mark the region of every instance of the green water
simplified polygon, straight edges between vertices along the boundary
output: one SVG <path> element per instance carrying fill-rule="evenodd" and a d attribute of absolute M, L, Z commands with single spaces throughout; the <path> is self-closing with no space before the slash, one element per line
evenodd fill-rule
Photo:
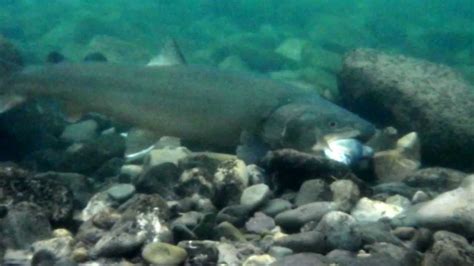
<path fill-rule="evenodd" d="M 171 36 L 177 39 L 189 62 L 266 73 L 278 78 L 297 80 L 318 87 L 336 88 L 335 75 L 340 67 L 342 55 L 347 50 L 360 47 L 370 47 L 417 57 L 453 66 L 474 82 L 474 1 L 470 0 L 297 0 L 143 0 L 139 1 L 117 0 L 0 0 L 0 33 L 12 40 L 20 47 L 28 62 L 41 63 L 50 51 L 59 51 L 72 60 L 80 60 L 88 53 L 98 51 L 104 53 L 110 61 L 125 63 L 145 63 L 154 55 L 167 37 Z M 287 49 L 280 47 L 286 42 Z"/>

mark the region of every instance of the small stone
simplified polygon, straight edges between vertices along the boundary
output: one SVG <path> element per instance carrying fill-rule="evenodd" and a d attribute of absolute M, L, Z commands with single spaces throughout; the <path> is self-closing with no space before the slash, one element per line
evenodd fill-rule
<path fill-rule="evenodd" d="M 296 253 L 305 252 L 311 252 L 322 253 L 326 251 L 326 246 L 325 237 L 323 233 L 316 231 L 307 232 L 292 234 L 275 239 L 275 245 L 282 246 L 288 248 L 292 250 Z"/>
<path fill-rule="evenodd" d="M 280 198 L 276 198 L 269 201 L 265 204 L 262 206 L 261 211 L 262 212 L 272 217 L 274 217 L 278 214 L 287 210 L 289 210 L 292 208 L 292 204 L 288 201 Z"/>
<path fill-rule="evenodd" d="M 293 251 L 290 249 L 285 247 L 277 246 L 271 246 L 268 252 L 271 256 L 276 258 L 280 258 L 293 254 Z"/>
<path fill-rule="evenodd" d="M 248 187 L 244 190 L 241 196 L 240 200 L 240 204 L 247 206 L 252 209 L 254 209 L 263 204 L 268 200 L 271 195 L 271 192 L 268 186 L 264 184 L 259 184 Z"/>
<path fill-rule="evenodd" d="M 270 231 L 275 227 L 275 224 L 274 219 L 260 212 L 258 212 L 254 214 L 254 215 L 245 225 L 246 230 L 252 233 L 263 234 Z"/>
<path fill-rule="evenodd" d="M 365 197 L 359 200 L 359 201 L 352 211 L 351 214 L 357 221 L 362 222 L 375 222 L 382 218 L 392 218 L 399 214 L 404 210 L 398 206 L 385 203 L 380 201 L 372 200 Z"/>
<path fill-rule="evenodd" d="M 425 192 L 421 191 L 417 191 L 413 196 L 412 201 L 413 204 L 415 204 L 423 202 L 430 200 L 430 197 Z"/>
<path fill-rule="evenodd" d="M 405 209 L 411 206 L 411 201 L 407 198 L 397 194 L 389 197 L 384 201 L 388 204 L 396 205 L 401 207 Z"/>
<path fill-rule="evenodd" d="M 68 230 L 63 228 L 57 228 L 59 229 L 56 229 L 52 232 L 52 236 L 55 237 L 72 237 L 72 233 Z"/>
<path fill-rule="evenodd" d="M 275 263 L 276 259 L 270 255 L 266 254 L 262 254 L 264 255 L 252 255 L 247 258 L 242 265 L 245 266 L 264 266 L 271 265 L 274 261 Z"/>
<path fill-rule="evenodd" d="M 330 188 L 332 192 L 333 196 L 333 201 L 339 203 L 342 211 L 348 212 L 356 204 L 360 197 L 360 192 L 359 188 L 353 181 L 346 179 L 341 179 L 343 180 L 338 180 L 331 183 Z"/>
<path fill-rule="evenodd" d="M 168 265 L 166 266 L 180 265 L 186 260 L 187 254 L 186 250 L 180 247 L 165 243 L 155 242 L 146 245 L 143 249 L 142 256 L 148 263 L 156 265 Z"/>
<path fill-rule="evenodd" d="M 297 206 L 301 206 L 310 203 L 318 201 L 326 201 L 330 200 L 331 193 L 330 192 L 327 184 L 323 180 L 319 179 L 312 179 L 304 182 L 301 186 L 296 196 L 295 203 Z"/>
<path fill-rule="evenodd" d="M 65 128 L 61 136 L 61 139 L 72 142 L 79 142 L 93 139 L 97 136 L 98 124 L 97 122 L 91 119 L 72 124 L 70 125 Z"/>
<path fill-rule="evenodd" d="M 120 174 L 123 178 L 124 179 L 130 182 L 134 182 L 136 181 L 138 176 L 143 172 L 143 167 L 138 165 L 128 164 L 129 165 L 124 165 L 121 167 Z"/>
<path fill-rule="evenodd" d="M 319 223 L 316 228 L 317 231 L 321 232 L 325 235 L 327 250 L 328 251 L 335 249 L 343 249 L 353 251 L 357 251 L 362 244 L 362 240 L 355 230 L 354 230 L 357 222 L 354 218 L 347 214 L 339 211 L 334 211 L 328 213 L 323 217 Z"/>
<path fill-rule="evenodd" d="M 107 190 L 108 195 L 113 199 L 119 202 L 123 202 L 132 197 L 135 192 L 135 186 L 130 184 L 117 184 Z"/>
<path fill-rule="evenodd" d="M 424 257 L 422 265 L 438 266 L 447 265 L 456 265 L 469 266 L 474 265 L 474 247 L 468 243 L 468 242 L 463 236 L 455 234 L 450 232 L 444 231 L 437 231 L 433 237 L 435 241 L 431 247 L 426 253 Z"/>
<path fill-rule="evenodd" d="M 244 236 L 237 228 L 230 223 L 228 222 L 223 222 L 221 223 L 215 227 L 216 235 L 219 237 L 223 237 L 228 239 L 232 241 L 246 241 L 245 237 Z"/>
<path fill-rule="evenodd" d="M 301 61 L 302 59 L 302 52 L 304 47 L 306 46 L 307 42 L 306 40 L 294 38 L 290 38 L 288 39 L 287 39 L 276 48 L 275 52 L 282 55 L 283 56 L 296 61 Z"/>
<path fill-rule="evenodd" d="M 187 148 L 183 147 L 179 147 L 175 148 L 166 147 L 161 149 L 155 149 L 150 152 L 145 160 L 145 166 L 148 168 L 152 166 L 160 165 L 166 163 L 171 163 L 178 166 L 179 159 L 180 160 L 190 156 L 191 152 Z"/>
<path fill-rule="evenodd" d="M 281 226 L 285 229 L 290 230 L 298 230 L 305 224 L 311 221 L 318 222 L 327 212 L 338 210 L 339 206 L 337 203 L 331 202 L 315 202 L 313 203 L 307 204 L 292 210 L 285 211 L 277 215 L 275 219 L 276 224 Z"/>
<path fill-rule="evenodd" d="M 198 240 L 192 240 L 187 241 L 182 241 L 177 244 L 186 250 L 188 255 L 187 262 L 190 265 L 216 265 L 219 257 L 219 253 L 217 248 L 218 242 L 214 241 L 206 240 L 202 241 Z"/>
<path fill-rule="evenodd" d="M 87 249 L 83 247 L 78 247 L 80 248 L 77 248 L 72 251 L 71 258 L 72 260 L 78 263 L 81 263 L 86 261 L 89 259 L 88 254 L 88 253 Z"/>
<path fill-rule="evenodd" d="M 234 159 L 228 159 L 221 162 L 215 172 L 214 177 L 214 182 L 216 189 L 216 196 L 215 200 L 219 208 L 230 205 L 239 203 L 242 193 L 249 183 L 249 176 L 246 165 L 242 160 Z"/>
<path fill-rule="evenodd" d="M 413 238 L 414 237 L 416 233 L 416 229 L 412 227 L 396 227 L 392 232 L 394 235 L 400 239 L 405 240 L 409 240 Z"/>

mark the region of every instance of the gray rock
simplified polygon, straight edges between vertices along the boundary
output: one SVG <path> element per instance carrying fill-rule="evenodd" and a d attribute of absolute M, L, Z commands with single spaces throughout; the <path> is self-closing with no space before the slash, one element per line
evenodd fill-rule
<path fill-rule="evenodd" d="M 10 207 L 7 216 L 0 220 L 0 229 L 1 241 L 8 247 L 16 249 L 25 249 L 35 242 L 41 240 L 49 238 L 51 235 L 51 226 L 48 218 L 45 212 L 40 207 L 35 204 L 27 202 L 21 202 Z"/>
<path fill-rule="evenodd" d="M 256 212 L 253 217 L 248 220 L 245 225 L 245 227 L 248 232 L 260 234 L 268 233 L 270 231 L 275 227 L 275 221 L 270 217 L 260 212 Z"/>
<path fill-rule="evenodd" d="M 412 187 L 425 190 L 426 191 L 438 192 L 439 193 L 443 192 L 457 188 L 461 184 L 463 180 L 467 175 L 466 173 L 452 169 L 437 167 L 432 167 L 428 168 L 424 168 L 414 172 L 405 178 L 404 183 Z"/>
<path fill-rule="evenodd" d="M 419 150 L 418 139 L 412 140 L 412 143 L 405 143 L 407 138 L 411 138 L 414 133 L 410 133 L 399 140 L 395 149 L 377 152 L 373 157 L 374 171 L 377 178 L 380 182 L 392 182 L 403 181 L 407 176 L 415 171 L 420 167 Z M 412 151 L 412 149 L 416 149 L 416 151 Z"/>
<path fill-rule="evenodd" d="M 182 241 L 178 243 L 178 246 L 185 249 L 188 255 L 187 262 L 192 265 L 216 265 L 219 257 L 219 252 L 217 248 L 218 242 L 206 240 L 203 241 L 199 240 L 193 241 Z"/>
<path fill-rule="evenodd" d="M 311 231 L 307 232 L 292 234 L 279 238 L 275 240 L 275 245 L 276 245 L 288 248 L 292 250 L 296 253 L 305 252 L 310 252 L 321 253 L 325 252 L 327 249 L 324 233 L 317 231 Z"/>
<path fill-rule="evenodd" d="M 460 233 L 465 236 L 470 237 L 474 236 L 474 207 L 472 203 L 474 200 L 474 175 L 467 176 L 459 188 L 443 193 L 431 200 L 412 206 L 392 220 L 393 224 L 399 226 L 411 226 L 426 227 L 432 229 L 448 230 Z"/>
<path fill-rule="evenodd" d="M 270 189 L 267 185 L 263 184 L 257 184 L 246 188 L 243 192 L 240 199 L 240 204 L 246 206 L 247 206 L 251 209 L 255 209 L 262 205 L 268 201 L 271 195 L 271 193 Z"/>
<path fill-rule="evenodd" d="M 276 259 L 270 255 L 266 254 L 261 254 L 263 255 L 252 255 L 246 258 L 242 265 L 243 266 L 266 266 L 276 261 Z"/>
<path fill-rule="evenodd" d="M 111 198 L 118 202 L 123 202 L 125 201 L 134 195 L 135 191 L 135 186 L 134 186 L 130 184 L 117 184 L 110 188 L 106 191 Z"/>
<path fill-rule="evenodd" d="M 326 242 L 327 251 L 335 249 L 343 249 L 353 251 L 357 251 L 361 247 L 362 241 L 361 236 L 354 230 L 357 222 L 354 218 L 347 214 L 339 211 L 334 211 L 326 214 L 321 220 L 317 226 L 316 230 L 324 234 Z"/>
<path fill-rule="evenodd" d="M 177 198 L 174 190 L 179 181 L 180 170 L 175 164 L 170 162 L 166 162 L 158 165 L 148 166 L 145 169 L 137 178 L 135 184 L 137 191 L 143 193 L 155 193 L 159 194 L 163 197 L 168 200 L 173 200 Z"/>
<path fill-rule="evenodd" d="M 331 211 L 335 211 L 339 209 L 339 204 L 332 202 L 317 202 L 313 203 L 307 204 L 292 210 L 285 211 L 279 214 L 275 217 L 275 221 L 277 225 L 279 225 L 285 229 L 290 230 L 297 230 L 301 228 L 305 224 L 311 221 L 317 222 L 327 213 Z"/>
<path fill-rule="evenodd" d="M 269 254 L 274 257 L 278 259 L 279 258 L 280 258 L 293 254 L 293 251 L 290 249 L 285 247 L 277 246 L 271 246 L 269 250 L 268 251 Z"/>
<path fill-rule="evenodd" d="M 61 139 L 71 142 L 78 142 L 90 140 L 94 139 L 98 134 L 98 123 L 91 119 L 72 124 L 65 128 L 61 136 Z"/>
<path fill-rule="evenodd" d="M 474 110 L 473 106 L 474 100 L 473 88 L 462 76 L 449 67 L 403 56 L 391 55 L 369 49 L 358 49 L 346 55 L 340 76 L 340 89 L 345 105 L 372 121 L 387 125 L 392 125 L 404 132 L 416 131 L 420 134 L 423 159 L 435 165 L 451 166 L 457 168 L 472 168 L 472 163 L 468 158 L 472 158 L 474 154 Z"/>
<path fill-rule="evenodd" d="M 221 223 L 214 228 L 218 240 L 221 236 L 229 240 L 234 241 L 244 241 L 246 240 L 243 234 L 234 226 L 231 223 L 227 222 L 223 222 Z"/>
<path fill-rule="evenodd" d="M 357 221 L 362 222 L 375 222 L 382 218 L 390 218 L 394 217 L 403 211 L 403 210 L 400 206 L 388 204 L 380 201 L 372 200 L 365 197 L 360 199 L 356 206 L 355 206 L 351 212 L 351 214 Z"/>
<path fill-rule="evenodd" d="M 416 204 L 424 202 L 429 200 L 430 198 L 430 196 L 423 191 L 418 191 L 413 195 L 412 202 L 414 204 Z"/>
<path fill-rule="evenodd" d="M 179 161 L 189 156 L 190 156 L 191 152 L 187 148 L 183 147 L 172 148 L 170 147 L 166 147 L 161 149 L 155 149 L 150 152 L 145 160 L 145 167 L 150 168 L 148 167 L 156 166 L 167 163 L 171 163 L 177 166 Z"/>
<path fill-rule="evenodd" d="M 356 204 L 360 197 L 360 191 L 358 186 L 351 180 L 344 179 L 342 180 L 338 180 L 331 183 L 330 188 L 332 192 L 333 196 L 333 201 L 339 203 L 342 211 L 349 212 L 352 207 Z"/>
<path fill-rule="evenodd" d="M 407 198 L 400 195 L 392 195 L 394 196 L 386 197 L 388 198 L 384 201 L 388 204 L 390 204 L 402 207 L 404 209 L 405 209 L 411 206 L 411 201 Z"/>
<path fill-rule="evenodd" d="M 409 186 L 402 182 L 392 182 L 388 183 L 383 183 L 372 187 L 374 193 L 377 194 L 386 194 L 391 195 L 398 194 L 403 196 L 407 198 L 412 198 L 412 196 L 416 193 L 417 189 Z"/>
<path fill-rule="evenodd" d="M 83 221 L 87 221 L 100 212 L 109 210 L 116 206 L 116 203 L 109 197 L 107 192 L 102 192 L 95 194 L 89 201 L 85 208 L 81 211 L 80 218 Z"/>
<path fill-rule="evenodd" d="M 323 255 L 314 253 L 299 253 L 301 254 L 297 254 L 286 256 L 277 260 L 277 261 L 272 264 L 272 266 L 297 266 L 295 265 L 302 266 L 329 266 L 330 264 L 328 260 Z"/>
<path fill-rule="evenodd" d="M 391 257 L 401 265 L 414 266 L 419 266 L 422 259 L 422 255 L 414 250 L 406 248 L 400 245 L 396 245 L 388 243 L 378 242 L 380 243 L 376 243 L 363 247 L 370 252 L 371 256 L 381 256 L 379 257 L 387 256 Z M 456 264 L 451 264 L 454 265 Z"/>
<path fill-rule="evenodd" d="M 214 175 L 214 183 L 216 187 L 216 191 L 217 193 L 215 201 L 219 208 L 220 207 L 227 206 L 231 204 L 235 204 L 239 203 L 242 194 L 244 190 L 249 184 L 249 177 L 247 169 L 245 164 L 243 161 L 236 159 L 228 159 L 230 160 L 225 160 L 220 163 Z"/>
<path fill-rule="evenodd" d="M 266 204 L 261 207 L 260 211 L 272 217 L 274 217 L 278 214 L 287 210 L 289 210 L 292 208 L 292 204 L 288 201 L 283 199 L 277 198 L 275 199 L 269 200 Z"/>
<path fill-rule="evenodd" d="M 37 252 L 43 250 L 48 251 L 52 253 L 58 258 L 64 258 L 62 259 L 68 258 L 71 256 L 74 240 L 72 236 L 65 236 L 61 237 L 57 237 L 45 240 L 38 241 L 32 244 L 32 248 L 33 252 Z"/>
<path fill-rule="evenodd" d="M 231 244 L 223 242 L 219 242 L 217 245 L 219 255 L 218 258 L 217 265 L 241 265 L 242 263 L 238 256 L 238 250 Z"/>
<path fill-rule="evenodd" d="M 328 186 L 323 180 L 319 179 L 311 179 L 313 180 L 308 180 L 303 183 L 300 188 L 297 194 L 295 201 L 296 206 L 301 206 L 310 203 L 320 201 L 326 201 L 330 200 L 331 194 Z"/>
<path fill-rule="evenodd" d="M 359 224 L 355 225 L 354 231 L 361 237 L 363 245 L 371 244 L 375 243 L 382 242 L 390 243 L 396 245 L 402 245 L 402 242 L 398 238 L 393 235 L 391 231 L 391 227 L 389 223 L 384 221 L 377 221 L 379 222 L 374 222 Z"/>
<path fill-rule="evenodd" d="M 165 243 L 154 242 L 146 245 L 143 249 L 142 253 L 142 257 L 149 263 L 155 265 L 167 265 L 172 266 L 176 265 L 177 266 L 182 264 L 186 259 L 188 255 L 185 249 L 180 247 Z"/>
<path fill-rule="evenodd" d="M 195 168 L 184 170 L 179 179 L 176 190 L 180 196 L 193 196 L 194 194 L 198 194 L 202 196 L 210 199 L 214 199 L 215 193 L 215 188 L 212 182 L 212 176 L 205 170 L 201 168 L 195 167 Z"/>
<path fill-rule="evenodd" d="M 239 226 L 244 224 L 251 212 L 251 211 L 247 206 L 241 205 L 233 205 L 226 207 L 220 211 L 217 215 L 217 221 L 219 222 L 226 221 L 236 225 Z"/>
<path fill-rule="evenodd" d="M 439 231 L 434 234 L 434 243 L 431 247 L 426 253 L 424 257 L 422 265 L 430 266 L 453 265 L 467 266 L 474 265 L 474 247 L 468 243 L 466 239 L 462 236 L 450 232 L 444 231 Z"/>
<path fill-rule="evenodd" d="M 47 172 L 45 173 L 41 173 L 34 176 L 38 178 L 42 178 L 59 181 L 62 184 L 70 189 L 74 197 L 74 205 L 80 208 L 84 208 L 91 197 L 93 188 L 91 183 L 86 176 L 80 174 L 74 173 Z"/>

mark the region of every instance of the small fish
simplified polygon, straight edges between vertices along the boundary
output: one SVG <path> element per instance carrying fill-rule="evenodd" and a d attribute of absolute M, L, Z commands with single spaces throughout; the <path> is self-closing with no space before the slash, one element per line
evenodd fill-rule
<path fill-rule="evenodd" d="M 324 153 L 327 158 L 340 162 L 347 165 L 352 165 L 358 162 L 363 159 L 372 157 L 374 153 L 373 149 L 371 147 L 363 145 L 364 144 L 355 139 L 338 139 L 336 140 L 328 141 L 327 146 L 324 150 Z"/>
<path fill-rule="evenodd" d="M 176 50 L 177 44 L 173 42 L 165 47 L 175 51 L 166 51 L 160 56 L 152 60 L 148 66 L 136 65 L 123 65 L 101 62 L 48 64 L 44 66 L 28 67 L 22 71 L 18 71 L 0 81 L 0 94 L 8 96 L 15 101 L 5 102 L 5 106 L 9 108 L 25 99 L 43 96 L 51 97 L 63 103 L 67 113 L 72 117 L 77 117 L 86 112 L 95 112 L 110 116 L 118 121 L 154 132 L 158 136 L 173 136 L 210 147 L 229 149 L 234 148 L 239 144 L 242 132 L 247 132 L 261 140 L 269 149 L 292 148 L 302 151 L 310 151 L 313 146 L 328 135 L 356 132 L 351 138 L 368 139 L 376 130 L 371 123 L 312 92 L 266 78 L 246 73 L 234 73 L 208 67 L 186 65 L 181 52 Z"/>

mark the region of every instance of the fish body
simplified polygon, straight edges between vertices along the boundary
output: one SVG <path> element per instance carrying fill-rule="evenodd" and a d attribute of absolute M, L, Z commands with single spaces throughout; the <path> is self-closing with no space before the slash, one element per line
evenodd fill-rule
<path fill-rule="evenodd" d="M 374 131 L 373 125 L 352 113 L 322 98 L 317 93 L 310 93 L 283 83 L 250 74 L 228 72 L 206 67 L 184 65 L 158 66 L 122 65 L 107 63 L 62 63 L 60 64 L 27 68 L 11 76 L 1 89 L 1 94 L 18 95 L 27 98 L 46 96 L 62 101 L 70 113 L 98 112 L 118 120 L 141 128 L 148 129 L 161 136 L 166 135 L 179 137 L 183 139 L 221 147 L 231 147 L 237 145 L 242 132 L 250 132 L 260 137 L 273 148 L 286 147 L 301 149 L 309 148 L 325 135 L 346 132 L 352 130 L 363 136 L 371 136 Z"/>

